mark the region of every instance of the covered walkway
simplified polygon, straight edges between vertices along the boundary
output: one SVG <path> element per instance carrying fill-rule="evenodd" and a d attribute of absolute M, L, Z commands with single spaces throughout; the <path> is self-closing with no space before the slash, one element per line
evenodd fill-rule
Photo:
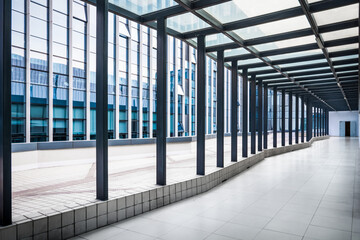
<path fill-rule="evenodd" d="M 192 198 L 146 213 L 125 221 L 81 235 L 75 239 L 134 239 L 214 239 L 218 240 L 227 239 L 299 239 L 350 240 L 360 239 L 360 151 L 357 138 L 329 138 L 331 139 L 316 142 L 309 148 L 268 158 L 251 168 L 210 191 Z"/>

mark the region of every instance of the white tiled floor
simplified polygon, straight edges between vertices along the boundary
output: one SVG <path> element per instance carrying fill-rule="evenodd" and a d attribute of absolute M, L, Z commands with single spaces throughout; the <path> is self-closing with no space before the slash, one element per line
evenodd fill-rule
<path fill-rule="evenodd" d="M 332 138 L 328 140 L 316 142 L 310 148 L 269 158 L 207 193 L 170 205 L 116 224 L 81 235 L 76 239 L 129 239 L 133 240 L 140 239 L 183 239 L 187 240 L 196 239 L 218 240 L 237 239 L 295 240 L 299 239 L 314 240 L 351 240 L 360 239 L 360 152 L 358 138 Z"/>

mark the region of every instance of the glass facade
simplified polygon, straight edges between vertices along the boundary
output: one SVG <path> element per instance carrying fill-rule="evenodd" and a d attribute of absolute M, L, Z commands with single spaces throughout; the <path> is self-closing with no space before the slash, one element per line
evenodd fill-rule
<path fill-rule="evenodd" d="M 88 140 L 96 138 L 96 8 L 81 1 L 55 0 L 13 0 L 12 45 L 12 142 L 67 141 L 65 140 Z M 108 139 L 145 138 L 156 137 L 157 124 L 156 107 L 156 58 L 157 50 L 156 31 L 113 14 L 109 12 L 108 61 Z M 193 47 L 169 35 L 168 40 L 168 137 L 196 135 L 196 98 L 197 78 L 196 74 L 197 52 Z M 206 61 L 206 134 L 216 134 L 217 90 L 217 62 L 207 56 Z M 225 132 L 230 132 L 230 113 L 231 71 L 226 68 L 224 73 L 225 91 Z M 272 90 L 269 89 L 269 114 L 268 129 L 272 131 Z M 281 130 L 281 93 L 278 93 L 278 129 Z M 241 78 L 239 78 L 239 93 L 242 92 Z M 242 108 L 240 99 L 238 103 L 240 117 Z M 241 124 L 239 116 L 239 128 Z"/>

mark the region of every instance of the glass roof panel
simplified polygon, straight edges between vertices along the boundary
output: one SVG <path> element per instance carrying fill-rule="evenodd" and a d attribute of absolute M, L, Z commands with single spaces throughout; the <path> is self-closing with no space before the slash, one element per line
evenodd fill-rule
<path fill-rule="evenodd" d="M 323 67 L 317 68 L 307 69 L 292 71 L 288 71 L 286 72 L 290 74 L 294 73 L 298 73 L 310 71 L 323 70 L 327 69 L 330 70 L 330 69 L 329 65 L 328 67 Z"/>
<path fill-rule="evenodd" d="M 325 11 L 318 12 L 313 14 L 318 25 L 320 26 L 325 24 L 329 24 L 342 21 L 358 18 L 359 10 L 359 4 L 353 4 L 346 6 L 332 9 Z"/>
<path fill-rule="evenodd" d="M 250 64 L 262 62 L 261 60 L 257 58 L 253 58 L 253 59 L 244 60 L 238 61 L 238 66 Z"/>
<path fill-rule="evenodd" d="M 298 16 L 300 17 L 295 17 L 283 20 L 272 22 L 246 28 L 235 30 L 234 32 L 244 39 L 249 39 L 261 37 L 276 34 L 292 31 L 302 29 L 310 28 L 310 26 L 305 16 Z"/>
<path fill-rule="evenodd" d="M 316 50 L 311 50 L 307 51 L 297 52 L 285 54 L 277 55 L 268 57 L 273 61 L 274 60 L 278 60 L 282 59 L 298 57 L 304 56 L 318 54 L 323 52 L 319 49 L 314 49 Z"/>
<path fill-rule="evenodd" d="M 248 69 L 252 72 L 266 70 L 272 70 L 273 68 L 269 66 L 263 66 L 265 67 L 260 67 Z M 276 73 L 275 69 L 274 72 L 275 73 Z"/>
<path fill-rule="evenodd" d="M 345 29 L 337 31 L 328 32 L 326 33 L 322 33 L 321 36 L 323 37 L 324 41 L 327 41 L 337 39 L 346 38 L 350 37 L 357 36 L 359 32 L 359 29 L 356 27 L 353 28 Z"/>
<path fill-rule="evenodd" d="M 334 52 L 346 50 L 355 49 L 359 47 L 359 44 L 355 43 L 354 44 L 340 45 L 342 46 L 328 47 L 327 50 L 328 48 L 328 52 Z"/>
<path fill-rule="evenodd" d="M 248 54 L 249 52 L 243 48 L 239 48 L 235 49 L 229 49 L 224 51 L 224 56 L 227 57 L 235 56 L 239 55 Z"/>
<path fill-rule="evenodd" d="M 231 1 L 209 7 L 203 9 L 206 11 L 222 23 L 226 23 L 257 16 L 277 11 L 290 8 L 299 6 L 299 2 L 296 0 L 277 0 L 275 5 L 273 1 L 265 0 L 258 0 L 254 1 L 244 0 L 233 0 Z"/>
<path fill-rule="evenodd" d="M 201 29 L 210 27 L 210 25 L 205 22 L 201 19 L 191 13 L 187 13 L 168 18 L 167 21 L 167 27 L 179 32 L 184 33 L 182 32 L 187 32 Z"/>
<path fill-rule="evenodd" d="M 221 33 L 217 34 L 207 35 L 206 38 L 206 45 L 207 47 L 221 44 L 232 43 L 233 41 L 223 34 Z"/>
<path fill-rule="evenodd" d="M 177 5 L 178 5 L 175 1 L 171 0 L 145 0 L 147 1 L 141 0 L 130 0 L 132 1 L 126 0 L 109 0 L 109 3 L 113 4 L 132 12 L 136 14 L 141 15 L 156 11 L 170 7 Z"/>
<path fill-rule="evenodd" d="M 282 68 L 297 66 L 304 65 L 312 64 L 321 63 L 327 62 L 324 56 L 324 59 L 315 60 L 309 61 L 305 61 L 293 63 L 284 64 L 278 65 Z"/>
<path fill-rule="evenodd" d="M 344 56 L 338 57 L 334 57 L 330 59 L 333 61 L 344 60 L 354 58 L 358 58 L 358 54 L 353 54 L 355 55 Z"/>
<path fill-rule="evenodd" d="M 293 38 L 288 40 L 278 41 L 270 43 L 262 44 L 258 45 L 254 45 L 255 48 L 260 51 L 265 51 L 269 50 L 278 49 L 296 46 L 313 43 L 316 43 L 315 38 L 314 36 L 305 36 L 307 37 Z"/>

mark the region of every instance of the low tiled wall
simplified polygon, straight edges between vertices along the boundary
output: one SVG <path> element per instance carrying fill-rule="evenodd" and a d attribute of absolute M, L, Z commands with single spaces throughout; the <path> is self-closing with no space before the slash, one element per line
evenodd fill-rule
<path fill-rule="evenodd" d="M 135 216 L 205 192 L 220 184 L 224 181 L 238 174 L 267 157 L 289 152 L 309 147 L 314 141 L 328 139 L 328 136 L 314 138 L 309 142 L 297 144 L 265 150 L 259 153 L 254 155 L 204 176 L 170 185 L 160 187 L 147 191 L 115 199 L 111 199 L 107 201 L 94 201 L 93 203 L 75 204 L 70 211 L 68 208 L 53 210 L 55 211 L 39 214 L 29 219 L 17 222 L 10 226 L 0 228 L 0 240 L 21 239 L 65 239 Z"/>

